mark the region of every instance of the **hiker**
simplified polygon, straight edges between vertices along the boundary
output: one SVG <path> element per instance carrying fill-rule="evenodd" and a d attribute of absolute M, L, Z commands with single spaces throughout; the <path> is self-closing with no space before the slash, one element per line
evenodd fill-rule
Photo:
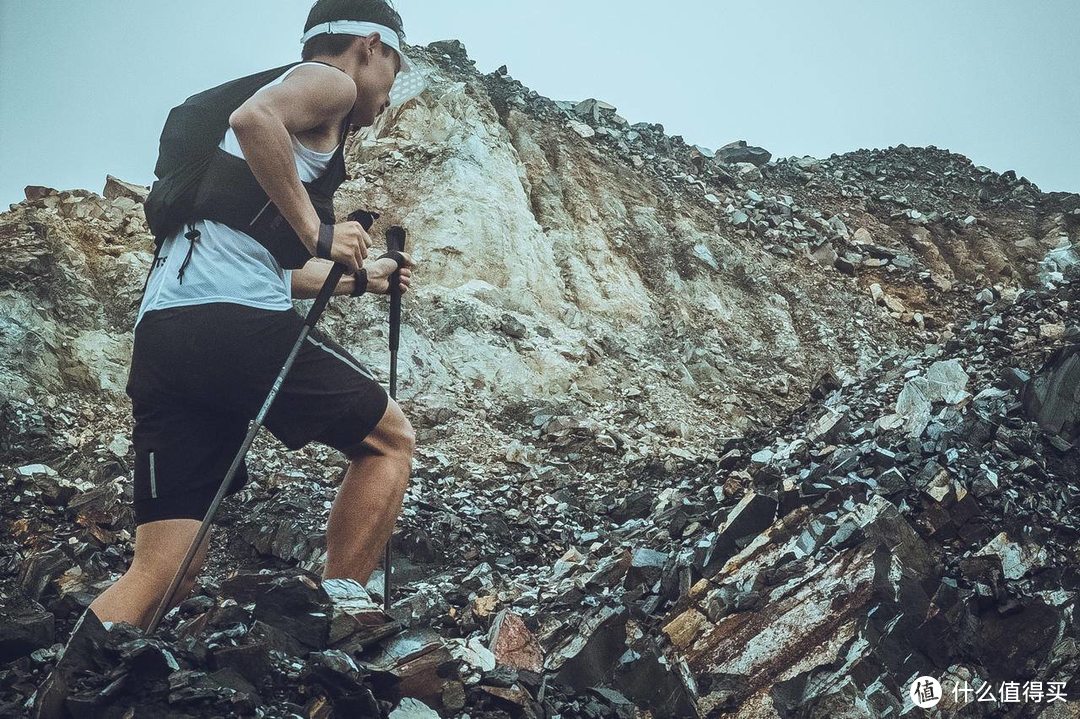
<path fill-rule="evenodd" d="M 343 146 L 349 127 L 371 126 L 386 108 L 403 102 L 402 83 L 415 93 L 417 74 L 401 50 L 402 20 L 385 0 L 317 0 L 307 17 L 300 63 L 220 86 L 224 92 L 256 81 L 261 86 L 228 115 L 228 127 L 210 159 L 199 168 L 201 180 L 189 206 L 176 203 L 165 188 L 153 188 L 145 209 L 153 231 L 160 207 L 185 214 L 182 225 L 161 238 L 138 311 L 127 391 L 133 407 L 135 550 L 130 569 L 89 606 L 99 620 L 147 627 L 200 527 L 200 523 L 304 324 L 291 301 L 315 297 L 336 262 L 347 268 L 334 295 L 387 294 L 396 271 L 401 293 L 409 290 L 413 260 L 406 254 L 369 259 L 372 240 L 359 221 L 334 222 L 332 194 L 345 178 Z M 415 433 L 402 411 L 361 362 L 315 327 L 306 338 L 263 423 L 291 451 L 317 441 L 342 452 L 349 462 L 327 521 L 325 578 L 350 578 L 366 582 L 394 528 L 410 473 Z M 173 607 L 189 594 L 207 553 L 208 534 L 173 600 Z M 228 491 L 235 494 L 248 479 L 242 463 Z M 159 168 L 167 163 L 166 143 L 172 115 L 162 136 Z"/>

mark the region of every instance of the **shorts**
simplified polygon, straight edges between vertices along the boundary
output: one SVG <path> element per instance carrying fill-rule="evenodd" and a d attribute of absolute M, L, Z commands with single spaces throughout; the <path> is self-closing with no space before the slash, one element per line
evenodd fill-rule
<path fill-rule="evenodd" d="M 132 441 L 135 452 L 134 507 L 136 524 L 175 518 L 202 519 L 242 444 L 252 420 L 257 416 L 301 331 L 305 321 L 295 310 L 264 310 L 227 301 L 147 311 L 135 330 L 132 360 L 126 391 L 132 402 L 134 422 Z M 367 368 L 317 328 L 311 329 L 262 424 L 291 451 L 317 440 L 352 457 L 361 451 L 362 440 L 375 428 L 388 406 L 389 396 Z M 247 482 L 247 466 L 242 460 L 227 493 L 236 493 Z"/>

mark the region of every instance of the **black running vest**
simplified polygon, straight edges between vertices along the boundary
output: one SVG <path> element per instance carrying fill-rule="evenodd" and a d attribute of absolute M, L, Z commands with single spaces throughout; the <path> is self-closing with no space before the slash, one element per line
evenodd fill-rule
<path fill-rule="evenodd" d="M 245 160 L 225 152 L 218 146 L 228 128 L 228 118 L 232 112 L 268 83 L 299 63 L 294 63 L 234 80 L 191 97 L 171 112 L 163 131 L 156 173 L 160 179 L 152 189 L 144 208 L 158 249 L 165 238 L 185 224 L 201 219 L 218 221 L 251 236 L 268 249 L 284 269 L 299 269 L 313 256 L 264 191 Z M 321 222 L 334 225 L 333 195 L 347 176 L 343 148 L 349 125 L 347 117 L 342 124 L 339 144 L 325 172 L 313 181 L 303 183 Z"/>

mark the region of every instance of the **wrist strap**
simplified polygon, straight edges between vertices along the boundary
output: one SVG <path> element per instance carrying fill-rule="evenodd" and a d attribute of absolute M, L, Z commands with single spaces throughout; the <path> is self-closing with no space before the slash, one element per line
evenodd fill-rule
<path fill-rule="evenodd" d="M 354 276 L 355 283 L 353 290 L 349 293 L 353 297 L 358 297 L 365 293 L 368 281 L 366 268 L 361 268 Z"/>
<path fill-rule="evenodd" d="M 376 258 L 379 260 L 386 258 L 390 258 L 394 260 L 397 265 L 397 269 L 400 269 L 405 262 L 404 257 L 400 251 L 396 250 L 391 250 Z"/>
<path fill-rule="evenodd" d="M 329 224 L 321 223 L 320 226 L 315 257 L 323 259 L 331 259 L 331 250 L 333 242 L 334 226 Z"/>

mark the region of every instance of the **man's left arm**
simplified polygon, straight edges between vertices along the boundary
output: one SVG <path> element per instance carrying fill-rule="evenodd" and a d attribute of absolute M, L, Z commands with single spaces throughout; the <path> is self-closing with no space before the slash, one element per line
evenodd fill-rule
<path fill-rule="evenodd" d="M 381 259 L 367 259 L 362 263 L 367 279 L 364 292 L 372 294 L 385 294 L 389 292 L 390 277 L 396 270 L 400 279 L 399 287 L 403 293 L 408 292 L 412 273 L 415 264 L 410 254 L 402 252 L 400 269 L 395 259 L 388 257 Z M 292 298 L 298 300 L 315 298 L 324 284 L 334 263 L 320 258 L 312 258 L 300 269 L 291 271 L 291 288 Z M 356 276 L 346 274 L 341 277 L 333 294 L 338 295 L 350 295 L 356 286 Z"/>
<path fill-rule="evenodd" d="M 316 297 L 323 286 L 334 264 L 332 261 L 312 257 L 302 268 L 293 270 L 291 274 L 291 293 L 294 300 L 312 299 Z M 334 291 L 333 295 L 349 295 L 355 287 L 355 276 L 346 274 L 341 277 Z"/>

